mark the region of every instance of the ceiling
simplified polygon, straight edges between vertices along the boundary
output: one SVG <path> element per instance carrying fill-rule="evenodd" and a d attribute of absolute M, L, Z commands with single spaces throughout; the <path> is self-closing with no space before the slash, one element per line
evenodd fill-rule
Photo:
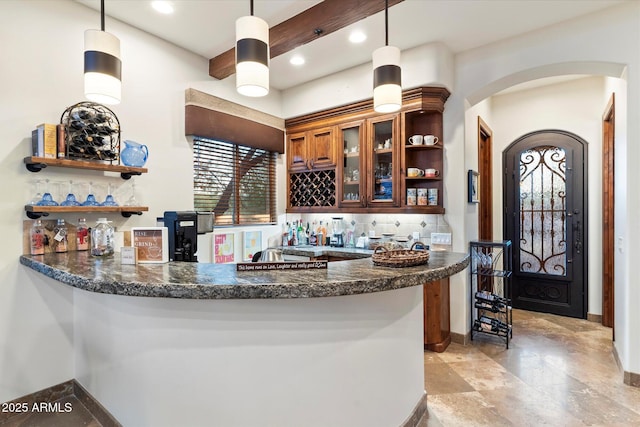
<path fill-rule="evenodd" d="M 389 44 L 404 50 L 428 43 L 439 42 L 445 44 L 454 54 L 604 9 L 629 0 L 405 0 L 389 9 Z M 105 0 L 106 15 L 138 28 L 206 58 L 210 59 L 233 47 L 235 42 L 235 19 L 249 14 L 249 0 L 175 0 L 171 2 L 176 11 L 171 15 L 162 15 L 152 9 L 148 0 Z M 384 11 L 360 21 L 271 60 L 270 86 L 282 90 L 371 61 L 371 52 L 384 44 Z M 317 4 L 319 0 L 254 0 L 254 14 L 266 20 L 271 27 Z M 359 44 L 349 43 L 348 36 L 356 28 L 367 34 L 367 40 Z M 288 60 L 295 54 L 302 54 L 307 62 L 301 66 L 292 66 Z M 96 10 L 100 9 L 100 0 L 75 0 Z M 204 68 L 203 75 L 208 77 L 208 68 Z M 109 32 L 109 17 L 105 26 Z"/>

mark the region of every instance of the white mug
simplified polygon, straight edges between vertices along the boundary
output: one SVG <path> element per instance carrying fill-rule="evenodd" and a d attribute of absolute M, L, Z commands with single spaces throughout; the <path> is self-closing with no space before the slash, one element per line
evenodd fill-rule
<path fill-rule="evenodd" d="M 429 169 L 425 169 L 424 172 L 425 177 L 438 177 L 440 174 L 438 170 L 433 168 L 427 168 Z"/>
<path fill-rule="evenodd" d="M 413 145 L 421 145 L 423 142 L 423 136 L 421 135 L 413 135 L 407 140 Z"/>
<path fill-rule="evenodd" d="M 431 145 L 429 146 L 435 145 L 439 142 L 439 138 L 433 135 L 425 135 L 423 139 L 424 139 L 424 144 L 427 145 Z"/>
<path fill-rule="evenodd" d="M 411 167 L 407 169 L 407 176 L 410 177 L 420 177 L 424 176 L 424 172 L 423 170 L 418 168 L 413 168 Z"/>

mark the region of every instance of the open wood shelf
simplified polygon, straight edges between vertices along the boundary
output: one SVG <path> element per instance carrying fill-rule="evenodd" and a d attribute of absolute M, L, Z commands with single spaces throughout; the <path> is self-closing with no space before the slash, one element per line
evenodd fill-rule
<path fill-rule="evenodd" d="M 24 158 L 24 162 L 28 170 L 32 172 L 38 172 L 48 166 L 100 171 L 120 173 L 123 179 L 128 179 L 135 175 L 140 175 L 149 171 L 146 168 L 125 166 L 121 165 L 116 165 L 78 160 L 42 158 L 42 157 L 29 156 Z"/>
<path fill-rule="evenodd" d="M 440 145 L 443 144 L 440 142 L 436 145 L 423 145 L 425 144 L 418 145 L 406 144 L 404 148 L 407 150 L 413 151 L 426 150 L 441 150 L 444 148 Z"/>
<path fill-rule="evenodd" d="M 129 217 L 132 215 L 140 215 L 144 212 L 148 211 L 148 207 L 144 206 L 49 206 L 25 205 L 25 210 L 29 218 L 33 219 L 37 219 L 44 216 L 47 216 L 51 213 L 67 213 L 80 212 L 84 213 L 89 212 L 120 212 L 125 217 Z"/>

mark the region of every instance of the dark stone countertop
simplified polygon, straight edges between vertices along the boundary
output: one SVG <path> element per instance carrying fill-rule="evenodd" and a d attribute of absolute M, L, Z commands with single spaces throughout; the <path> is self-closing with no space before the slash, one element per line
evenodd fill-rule
<path fill-rule="evenodd" d="M 65 254 L 23 255 L 20 259 L 21 264 L 65 284 L 91 292 L 132 296 L 196 299 L 250 299 L 305 298 L 362 294 L 422 285 L 428 282 L 448 277 L 465 269 L 469 262 L 468 253 L 432 252 L 429 263 L 421 266 L 401 268 L 376 267 L 370 258 L 329 263 L 327 269 L 272 271 L 256 271 L 236 272 L 236 264 L 219 264 L 174 262 L 159 264 L 121 265 L 119 253 L 113 258 L 99 259 L 91 257 L 88 252 L 70 252 Z"/>
<path fill-rule="evenodd" d="M 341 247 L 321 246 L 304 245 L 300 246 L 287 246 L 277 247 L 286 255 L 291 255 L 306 256 L 312 258 L 324 256 L 341 257 L 354 259 L 365 258 L 370 258 L 373 253 L 373 250 L 358 248 L 347 248 Z"/>

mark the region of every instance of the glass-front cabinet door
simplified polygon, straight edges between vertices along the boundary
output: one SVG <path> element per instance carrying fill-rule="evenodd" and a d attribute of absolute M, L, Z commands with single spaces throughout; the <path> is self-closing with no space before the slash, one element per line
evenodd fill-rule
<path fill-rule="evenodd" d="M 343 124 L 338 126 L 338 141 L 342 141 L 342 161 L 340 163 L 338 176 L 342 176 L 342 181 L 338 188 L 338 199 L 340 202 L 340 206 L 360 207 L 364 206 L 365 196 L 365 186 L 366 176 L 363 172 L 364 166 L 364 132 L 363 121 L 359 121 Z"/>
<path fill-rule="evenodd" d="M 398 114 L 377 117 L 368 121 L 368 159 L 367 202 L 370 207 L 383 207 L 398 206 L 399 202 L 399 169 L 400 137 Z"/>

